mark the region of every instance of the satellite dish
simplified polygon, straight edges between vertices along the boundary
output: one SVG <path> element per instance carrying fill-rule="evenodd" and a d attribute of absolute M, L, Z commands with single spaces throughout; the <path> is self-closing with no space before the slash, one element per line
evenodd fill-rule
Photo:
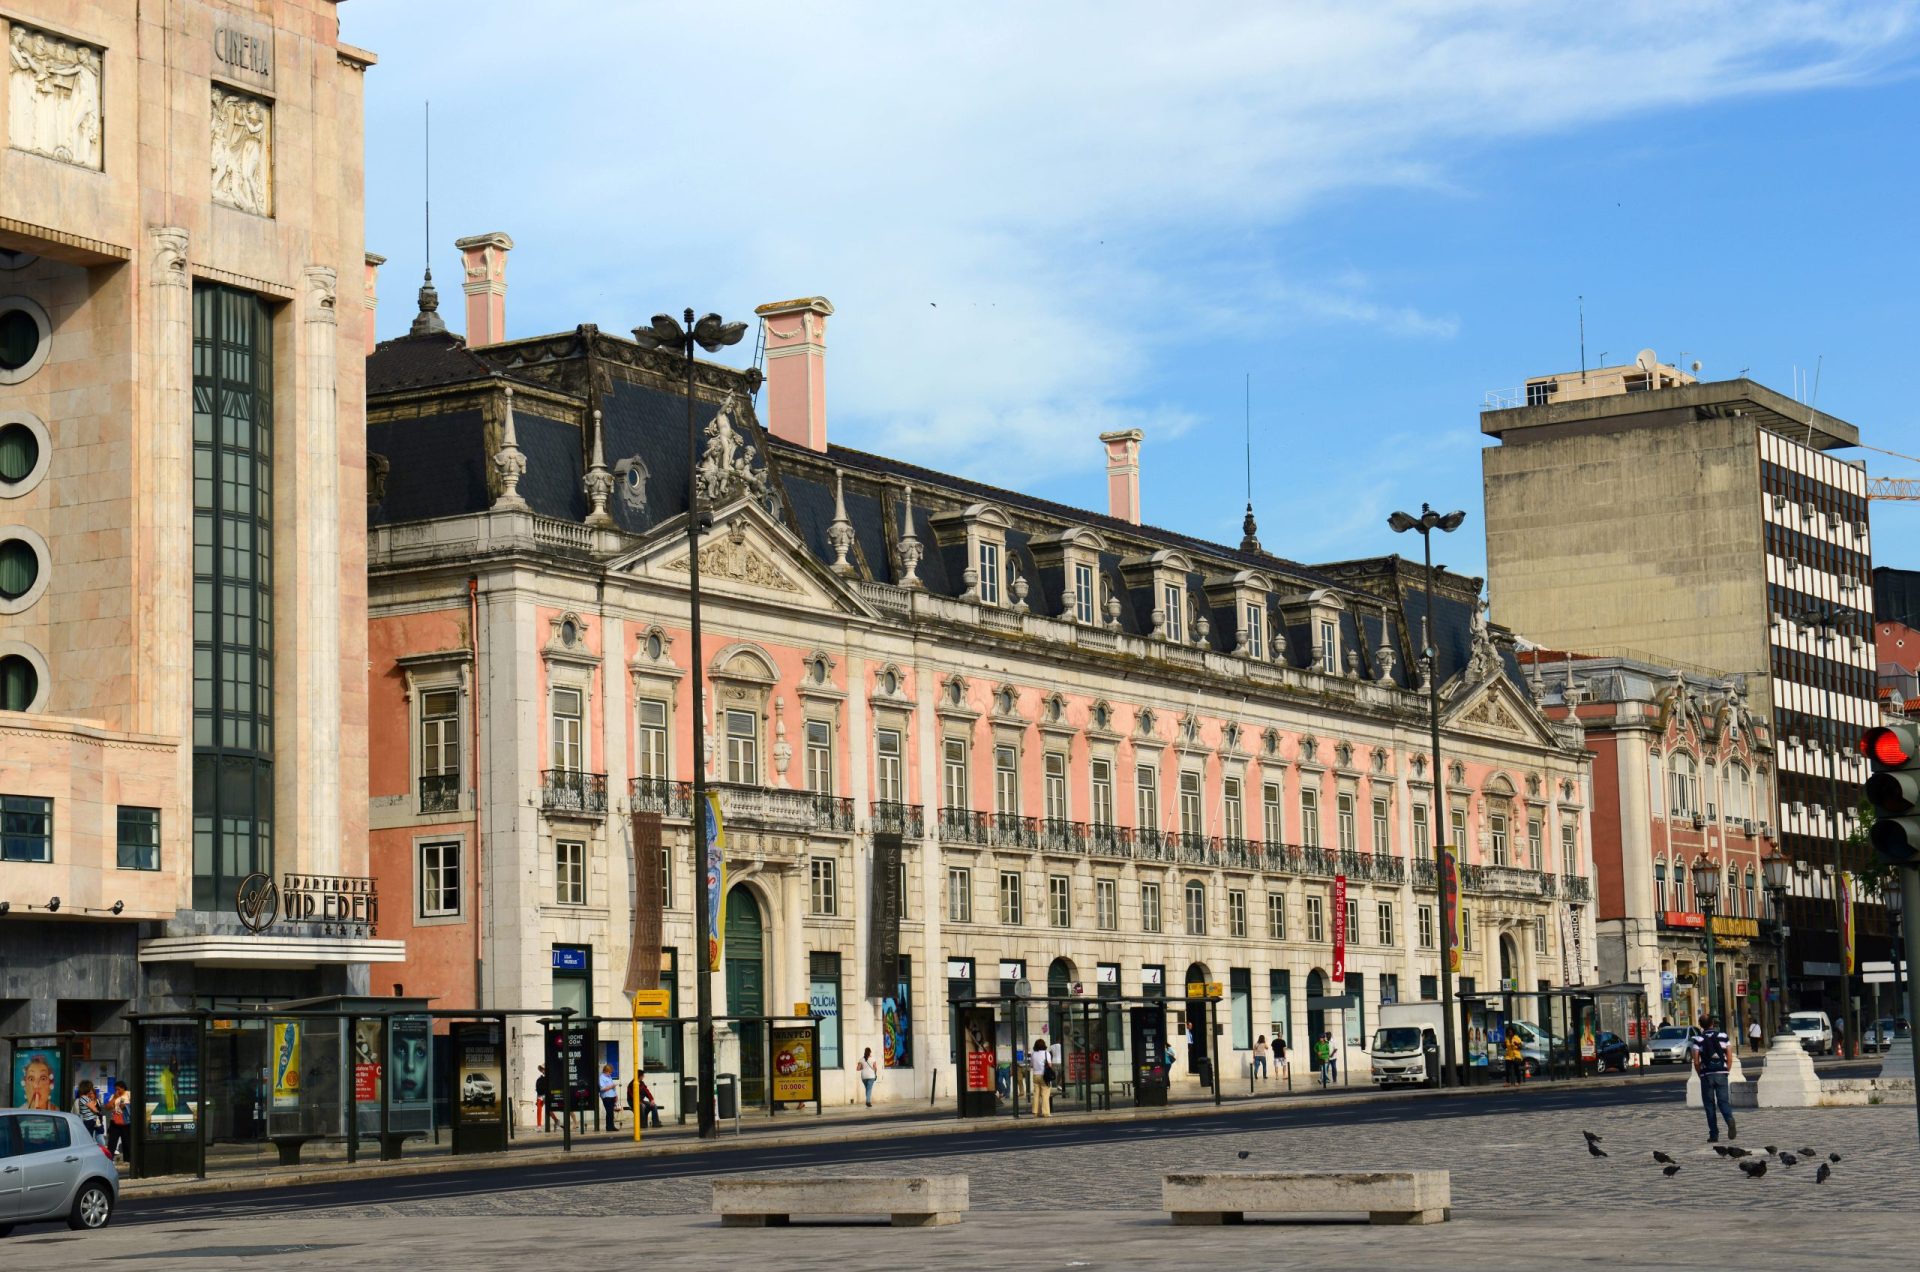
<path fill-rule="evenodd" d="M 1644 349 L 1635 356 L 1635 364 L 1640 370 L 1650 373 L 1657 369 L 1657 357 L 1653 349 Z"/>

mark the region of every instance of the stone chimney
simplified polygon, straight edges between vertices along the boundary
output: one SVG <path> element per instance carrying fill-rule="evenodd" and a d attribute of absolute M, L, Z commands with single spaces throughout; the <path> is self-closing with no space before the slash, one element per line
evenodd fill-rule
<path fill-rule="evenodd" d="M 365 353 L 370 356 L 374 350 L 377 343 L 376 327 L 377 305 L 377 276 L 380 265 L 385 263 L 386 257 L 368 252 L 365 256 L 365 280 L 363 294 L 363 303 L 365 310 Z"/>
<path fill-rule="evenodd" d="M 1109 501 L 1109 516 L 1136 525 L 1140 524 L 1139 450 L 1144 434 L 1138 429 L 1101 433 L 1099 440 L 1106 446 Z"/>
<path fill-rule="evenodd" d="M 469 348 L 499 343 L 505 339 L 505 260 L 514 243 L 506 233 L 496 232 L 458 239 L 454 245 L 462 252 L 466 301 L 466 340 Z"/>
<path fill-rule="evenodd" d="M 826 319 L 835 312 L 830 302 L 821 296 L 765 304 L 756 309 L 765 330 L 766 380 L 771 433 L 785 440 L 823 454 L 827 448 L 826 398 L 824 373 Z"/>

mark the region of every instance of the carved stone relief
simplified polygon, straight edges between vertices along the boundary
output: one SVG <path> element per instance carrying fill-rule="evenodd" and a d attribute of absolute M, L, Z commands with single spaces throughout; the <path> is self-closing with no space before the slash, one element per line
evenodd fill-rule
<path fill-rule="evenodd" d="M 744 541 L 744 536 L 735 526 L 735 532 L 709 542 L 700 548 L 699 563 L 703 576 L 727 578 L 776 591 L 796 593 L 802 590 L 762 554 Z M 690 567 L 683 557 L 668 566 L 671 570 L 686 572 Z"/>
<path fill-rule="evenodd" d="M 211 191 L 214 202 L 265 217 L 272 214 L 272 107 L 268 102 L 215 85 L 211 91 Z"/>
<path fill-rule="evenodd" d="M 14 148 L 90 169 L 101 168 L 101 51 L 14 22 L 9 43 L 9 143 Z"/>

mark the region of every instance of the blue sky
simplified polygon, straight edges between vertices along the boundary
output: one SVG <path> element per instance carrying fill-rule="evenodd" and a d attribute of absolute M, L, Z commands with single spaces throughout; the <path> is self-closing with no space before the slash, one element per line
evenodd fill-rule
<path fill-rule="evenodd" d="M 535 21 L 525 5 L 476 0 L 358 0 L 342 7 L 343 37 L 380 54 L 368 78 L 368 248 L 390 258 L 382 276 L 381 337 L 405 330 L 421 268 L 421 102 L 434 105 L 433 258 L 444 314 L 460 323 L 456 236 L 503 229 L 510 234 L 508 334 L 519 337 L 592 322 L 615 332 L 688 304 L 740 318 L 766 300 L 817 293 L 834 300 L 827 385 L 832 439 L 1090 507 L 1105 506 L 1099 430 L 1142 427 L 1145 519 L 1233 543 L 1242 513 L 1245 376 L 1252 374 L 1254 503 L 1268 549 L 1305 561 L 1397 551 L 1385 514 L 1426 500 L 1470 513 L 1440 556 L 1458 569 L 1482 571 L 1478 413 L 1485 393 L 1578 364 L 1577 296 L 1585 298 L 1588 361 L 1699 359 L 1706 379 L 1746 374 L 1784 392 L 1819 365 L 1819 407 L 1857 424 L 1869 445 L 1920 455 L 1920 432 L 1905 392 L 1916 334 L 1920 4 L 1761 0 L 1744 3 L 1241 5 L 983 4 L 925 13 L 896 6 L 543 4 Z M 1876 562 L 1920 568 L 1920 504 L 1874 504 Z M 1855 451 L 1875 474 L 1920 477 L 1920 462 Z"/>

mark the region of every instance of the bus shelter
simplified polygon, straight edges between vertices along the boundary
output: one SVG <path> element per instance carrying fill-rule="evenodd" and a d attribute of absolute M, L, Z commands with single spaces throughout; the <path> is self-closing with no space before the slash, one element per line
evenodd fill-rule
<path fill-rule="evenodd" d="M 1470 1081 L 1486 1081 L 1503 1072 L 1505 1039 L 1510 1029 L 1520 1032 L 1528 1073 L 1555 1079 L 1571 1079 L 1611 1071 L 1626 1072 L 1647 1070 L 1646 1051 L 1650 1030 L 1645 989 L 1633 984 L 1549 988 L 1530 992 L 1512 990 L 1459 996 L 1463 1045 Z"/>

